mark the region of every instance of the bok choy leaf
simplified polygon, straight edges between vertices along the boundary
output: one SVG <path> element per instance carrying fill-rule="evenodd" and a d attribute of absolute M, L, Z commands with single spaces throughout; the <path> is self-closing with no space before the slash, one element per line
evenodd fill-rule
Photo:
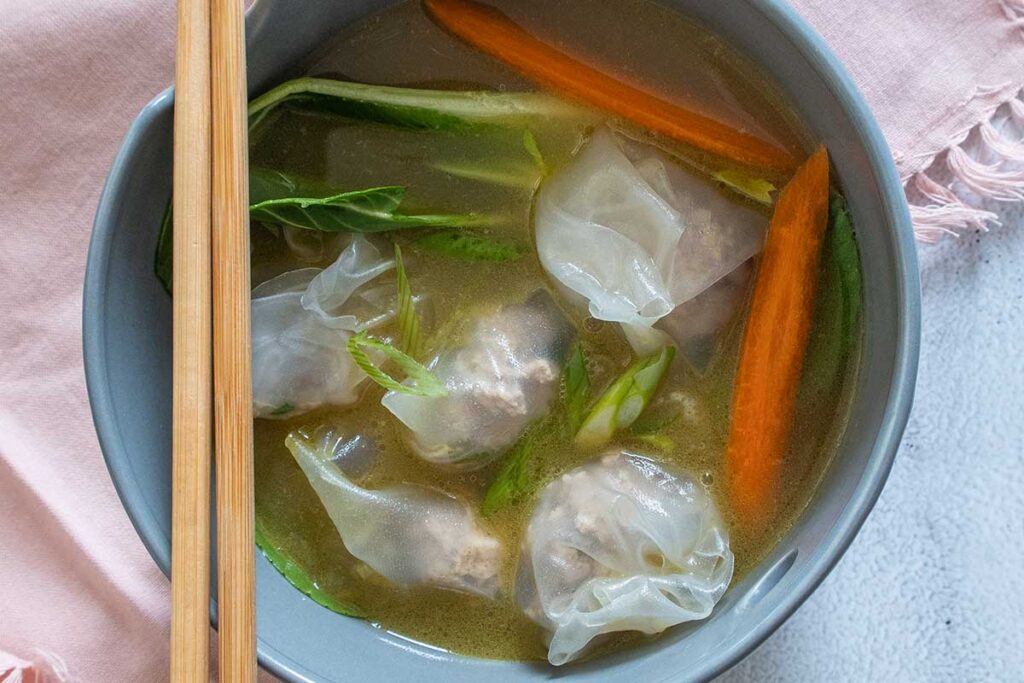
<path fill-rule="evenodd" d="M 316 602 L 333 611 L 350 617 L 365 618 L 367 614 L 364 609 L 352 603 L 336 598 L 322 590 L 313 579 L 306 574 L 304 570 L 270 540 L 258 517 L 255 527 L 255 540 L 258 546 L 270 562 L 285 578 L 291 584 L 301 592 Z"/>
<path fill-rule="evenodd" d="M 439 161 L 431 164 L 433 168 L 455 177 L 498 186 L 534 190 L 541 180 L 542 174 L 534 165 L 526 163 L 518 163 L 506 164 L 499 168 L 492 165 L 478 162 L 455 162 Z"/>
<path fill-rule="evenodd" d="M 288 402 L 285 402 L 270 412 L 270 415 L 277 416 L 285 415 L 295 410 L 294 405 Z"/>
<path fill-rule="evenodd" d="M 251 101 L 248 111 L 250 129 L 255 128 L 276 106 L 285 105 L 303 110 L 383 123 L 407 128 L 436 130 L 470 128 L 485 125 L 520 125 L 533 120 L 545 120 L 553 118 L 580 118 L 587 115 L 584 110 L 555 97 L 540 93 L 503 93 L 487 91 L 451 91 L 405 88 L 309 77 L 303 77 L 283 83 Z"/>
<path fill-rule="evenodd" d="M 830 226 L 826 234 L 822 257 L 823 267 L 819 289 L 820 294 L 815 309 L 815 320 L 808 346 L 801 388 L 803 394 L 811 393 L 810 400 L 827 397 L 834 389 L 842 374 L 843 367 L 856 340 L 862 304 L 862 279 L 859 255 L 853 225 L 844 198 L 836 193 L 830 203 Z"/>
<path fill-rule="evenodd" d="M 468 225 L 480 222 L 479 217 L 467 214 L 457 215 L 433 214 L 402 214 L 397 211 L 405 193 L 405 188 L 400 186 L 385 186 L 341 193 L 321 198 L 299 197 L 287 197 L 263 201 L 250 206 L 250 217 L 255 220 L 326 232 L 348 232 L 371 233 L 407 228 Z"/>
<path fill-rule="evenodd" d="M 317 182 L 268 169 L 255 168 L 250 170 L 250 218 L 257 221 L 326 232 L 348 232 L 371 233 L 402 229 L 467 226 L 482 223 L 484 218 L 471 214 L 404 214 L 397 211 L 405 195 L 405 187 L 387 186 L 340 193 Z M 156 275 L 167 291 L 171 292 L 173 249 L 173 235 L 170 202 L 161 225 L 154 266 Z M 308 193 L 305 197 L 296 193 Z"/>
<path fill-rule="evenodd" d="M 315 197 L 326 197 L 337 193 L 337 189 L 326 184 L 306 177 L 285 173 L 278 170 L 255 166 L 249 169 L 249 198 L 250 204 L 256 204 L 267 200 L 298 196 Z"/>
<path fill-rule="evenodd" d="M 753 176 L 746 172 L 735 169 L 724 169 L 713 173 L 711 178 L 723 184 L 729 189 L 745 197 L 770 207 L 773 202 L 772 193 L 778 189 L 774 184 L 765 179 Z"/>
<path fill-rule="evenodd" d="M 172 203 L 168 201 L 161 223 L 155 256 L 154 271 L 156 276 L 168 293 L 172 293 L 173 281 L 173 236 Z"/>
<path fill-rule="evenodd" d="M 531 130 L 526 129 L 523 134 L 523 145 L 525 149 L 542 175 L 547 175 L 549 170 L 535 138 Z"/>
<path fill-rule="evenodd" d="M 336 190 L 311 179 L 290 175 L 276 170 L 254 166 L 249 168 L 249 190 L 250 202 L 256 204 L 269 200 L 295 196 L 308 196 L 321 197 L 336 194 Z M 172 289 L 173 253 L 173 236 L 172 203 L 168 201 L 161 224 L 155 257 L 155 274 L 166 290 L 170 293 Z"/>
<path fill-rule="evenodd" d="M 501 160 L 496 164 L 494 159 L 467 161 L 437 161 L 430 164 L 434 168 L 452 176 L 482 183 L 534 191 L 549 170 L 532 131 L 528 128 L 523 131 L 522 141 L 523 147 L 530 160 Z"/>
<path fill-rule="evenodd" d="M 433 232 L 415 240 L 412 244 L 419 248 L 467 261 L 488 262 L 504 262 L 518 259 L 528 251 L 528 247 L 521 243 L 515 241 L 484 236 L 477 233 L 459 229 L 450 229 Z"/>

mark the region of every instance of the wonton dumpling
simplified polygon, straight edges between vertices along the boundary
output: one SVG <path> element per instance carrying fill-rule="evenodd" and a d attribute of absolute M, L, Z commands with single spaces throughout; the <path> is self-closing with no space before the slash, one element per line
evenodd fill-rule
<path fill-rule="evenodd" d="M 293 431 L 286 439 L 286 444 L 325 507 L 349 552 L 391 582 L 401 585 L 428 585 L 495 597 L 498 590 L 498 576 L 501 560 L 501 543 L 481 529 L 475 511 L 455 498 L 434 489 L 413 485 L 392 486 L 381 490 L 368 490 L 351 483 L 336 462 L 333 433 L 327 432 L 315 440 Z"/>
<path fill-rule="evenodd" d="M 427 397 L 390 391 L 381 403 L 411 431 L 411 446 L 423 458 L 434 463 L 472 468 L 484 466 L 516 442 L 526 427 L 546 413 L 556 392 L 573 333 L 571 324 L 548 293 L 541 289 L 522 304 L 506 305 L 494 313 L 476 320 L 465 343 L 460 347 L 444 352 L 429 367 L 449 392 L 446 396 Z"/>
<path fill-rule="evenodd" d="M 721 333 L 734 318 L 741 307 L 749 290 L 753 272 L 753 263 L 745 262 L 696 297 L 682 304 L 657 323 L 656 330 L 664 331 L 692 366 L 700 370 L 705 369 L 712 356 Z"/>
<path fill-rule="evenodd" d="M 760 250 L 768 220 L 752 209 L 730 200 L 710 181 L 672 162 L 669 156 L 650 146 L 620 139 L 606 129 L 600 129 L 567 167 L 545 182 L 538 196 L 535 221 L 538 253 L 543 266 L 560 284 L 588 300 L 590 314 L 598 319 L 648 327 L 725 276 Z"/>
<path fill-rule="evenodd" d="M 324 405 L 345 405 L 357 400 L 356 388 L 366 376 L 344 351 L 350 333 L 375 326 L 388 319 L 394 312 L 394 287 L 390 283 L 376 286 L 367 283 L 394 266 L 393 259 L 383 257 L 377 247 L 364 237 L 356 235 L 334 263 L 326 269 L 308 268 L 284 273 L 256 287 L 252 293 L 251 309 L 254 416 L 271 418 L 276 411 L 290 416 Z"/>
<path fill-rule="evenodd" d="M 676 624 L 706 618 L 731 581 L 734 561 L 725 525 L 708 493 L 688 476 L 672 474 L 644 457 L 614 452 L 566 473 L 548 485 L 541 495 L 526 532 L 516 580 L 516 599 L 525 614 L 550 632 L 549 661 L 558 666 L 578 657 L 592 639 L 602 634 L 631 630 L 654 634 Z"/>

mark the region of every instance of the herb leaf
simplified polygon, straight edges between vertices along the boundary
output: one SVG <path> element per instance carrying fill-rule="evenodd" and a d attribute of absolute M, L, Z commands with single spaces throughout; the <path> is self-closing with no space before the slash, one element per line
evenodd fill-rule
<path fill-rule="evenodd" d="M 415 310 L 415 306 L 403 261 L 400 246 L 394 244 L 395 254 L 398 301 L 397 317 L 399 326 L 400 344 L 401 349 L 414 358 L 419 356 L 421 352 L 421 340 L 420 322 Z"/>
<path fill-rule="evenodd" d="M 616 431 L 631 426 L 652 399 L 668 369 L 675 354 L 675 346 L 666 346 L 656 353 L 635 361 L 612 383 L 595 404 L 576 434 L 575 441 L 578 447 L 590 450 L 598 448 L 611 440 Z"/>
<path fill-rule="evenodd" d="M 470 261 L 504 262 L 518 259 L 529 250 L 526 246 L 518 242 L 488 237 L 464 230 L 449 230 L 436 231 L 417 239 L 412 243 L 418 247 L 463 260 Z"/>
<path fill-rule="evenodd" d="M 348 232 L 371 233 L 405 228 L 466 225 L 479 221 L 477 217 L 470 215 L 405 215 L 396 212 L 405 194 L 405 188 L 398 186 L 385 186 L 337 194 L 325 198 L 291 197 L 266 200 L 250 206 L 250 215 L 253 219 L 273 223 L 328 232 Z"/>
<path fill-rule="evenodd" d="M 369 337 L 365 330 L 348 338 L 347 350 L 356 364 L 375 382 L 386 389 L 398 392 L 428 397 L 447 396 L 447 389 L 427 368 L 387 342 Z M 362 348 L 371 348 L 382 353 L 386 359 L 395 363 L 413 383 L 410 385 L 402 384 L 377 367 Z"/>
<path fill-rule="evenodd" d="M 568 419 L 572 432 L 575 433 L 581 426 L 590 388 L 590 378 L 586 367 L 582 344 L 578 344 L 568 362 L 563 376 L 564 398 Z"/>
<path fill-rule="evenodd" d="M 299 109 L 417 129 L 437 130 L 467 128 L 493 124 L 512 125 L 531 120 L 545 120 L 553 118 L 579 118 L 586 115 L 582 110 L 560 99 L 541 93 L 502 93 L 487 91 L 471 91 L 459 92 L 374 85 L 320 78 L 304 77 L 283 83 L 251 101 L 248 111 L 250 129 L 254 128 L 276 107 L 283 104 Z"/>
<path fill-rule="evenodd" d="M 273 566 L 283 575 L 285 579 L 301 592 L 319 604 L 343 615 L 358 618 L 364 618 L 368 615 L 365 610 L 355 604 L 336 598 L 321 590 L 312 578 L 282 550 L 275 545 L 268 537 L 265 529 L 257 517 L 255 528 L 255 540 L 258 546 Z"/>

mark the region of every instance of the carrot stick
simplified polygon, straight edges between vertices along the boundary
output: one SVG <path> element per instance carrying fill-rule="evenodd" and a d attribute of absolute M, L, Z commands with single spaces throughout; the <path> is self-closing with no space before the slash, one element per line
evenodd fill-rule
<path fill-rule="evenodd" d="M 726 455 L 726 469 L 731 501 L 738 520 L 752 530 L 759 531 L 774 512 L 779 474 L 787 445 L 814 308 L 821 248 L 828 219 L 829 179 L 828 154 L 824 147 L 820 147 L 800 168 L 780 194 L 769 228 L 755 283 L 742 343 L 733 398 L 730 435 Z"/>
<path fill-rule="evenodd" d="M 536 39 L 496 9 L 470 0 L 425 0 L 425 8 L 441 26 L 476 48 L 504 62 L 538 83 L 626 119 L 647 129 L 746 166 L 789 173 L 799 165 L 798 159 L 789 152 L 752 135 L 737 130 L 708 117 L 666 101 L 601 72 Z"/>

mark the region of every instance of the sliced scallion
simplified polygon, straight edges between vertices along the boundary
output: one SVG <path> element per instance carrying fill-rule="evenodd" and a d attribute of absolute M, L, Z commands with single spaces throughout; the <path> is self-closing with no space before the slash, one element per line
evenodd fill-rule
<path fill-rule="evenodd" d="M 611 440 L 615 433 L 630 426 L 639 416 L 652 399 L 668 369 L 675 354 L 675 346 L 666 346 L 656 353 L 638 360 L 628 367 L 621 376 L 614 381 L 594 405 L 576 434 L 575 441 L 578 447 L 589 450 L 599 448 Z"/>

